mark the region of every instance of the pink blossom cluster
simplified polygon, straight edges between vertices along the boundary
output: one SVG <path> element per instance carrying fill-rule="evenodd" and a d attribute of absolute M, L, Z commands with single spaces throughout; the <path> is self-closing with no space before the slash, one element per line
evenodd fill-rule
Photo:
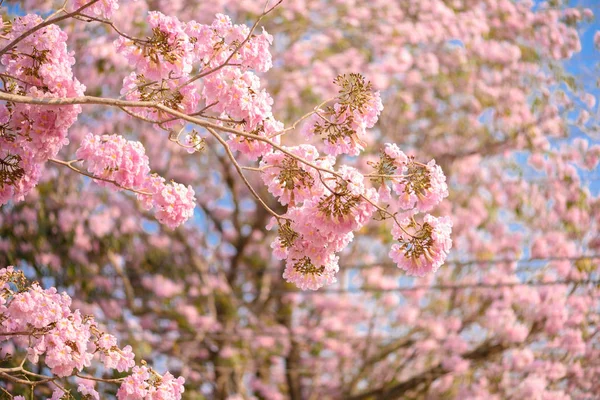
<path fill-rule="evenodd" d="M 10 200 L 21 201 L 37 183 L 40 178 L 42 166 L 49 158 L 54 157 L 63 146 L 68 143 L 67 132 L 81 111 L 81 107 L 77 105 L 59 106 L 49 106 L 5 103 L 0 105 L 0 205 L 6 203 Z M 66 44 L 67 36 L 57 25 L 49 25 L 27 36 L 0 59 L 2 65 L 0 72 L 11 77 L 5 80 L 5 91 L 12 93 L 47 99 L 82 96 L 86 88 L 72 75 L 72 67 L 75 61 L 72 53 L 68 52 Z M 11 41 L 44 21 L 39 16 L 31 14 L 23 17 L 18 17 L 13 21 L 12 28 L 5 39 Z"/>
<path fill-rule="evenodd" d="M 149 160 L 145 153 L 145 149 L 141 143 L 136 141 L 129 141 L 119 135 L 95 135 L 88 133 L 81 142 L 80 146 L 76 152 L 76 156 L 80 159 L 86 162 L 87 170 L 96 177 L 113 181 L 122 188 L 139 188 L 143 187 L 150 172 Z M 97 180 L 97 183 L 102 186 L 114 186 L 113 183 Z"/>
<path fill-rule="evenodd" d="M 353 233 L 367 224 L 377 209 L 384 218 L 394 217 L 393 237 L 400 242 L 392 247 L 390 255 L 398 265 L 412 275 L 421 275 L 437 271 L 446 258 L 452 244 L 450 237 L 451 225 L 450 219 L 425 215 L 423 224 L 418 224 L 412 216 L 417 212 L 430 210 L 448 196 L 445 174 L 434 160 L 424 165 L 405 155 L 396 145 L 386 143 L 379 162 L 371 163 L 377 171 L 370 175 L 370 181 L 380 186 L 378 191 L 368 185 L 369 180 L 356 169 L 345 165 L 333 172 L 336 156 L 345 153 L 356 155 L 363 148 L 358 139 L 366 134 L 365 129 L 374 125 L 382 108 L 379 94 L 372 91 L 371 84 L 358 74 L 339 75 L 335 82 L 340 88 L 336 104 L 328 109 L 329 114 L 344 118 L 330 125 L 319 110 L 314 112 L 317 123 L 309 123 L 309 137 L 316 132 L 325 136 L 325 151 L 329 156 L 321 157 L 314 146 L 306 144 L 278 149 L 263 155 L 260 165 L 263 181 L 271 194 L 277 197 L 280 203 L 289 207 L 283 219 L 276 220 L 279 225 L 279 235 L 272 244 L 275 257 L 287 260 L 283 277 L 303 289 L 316 290 L 324 285 L 333 283 L 338 269 L 336 254 L 345 248 L 353 239 Z M 398 206 L 410 216 L 399 221 L 390 211 Z M 378 201 L 389 203 L 383 208 L 379 208 Z"/>
<path fill-rule="evenodd" d="M 172 77 L 179 78 L 187 75 L 191 72 L 194 60 L 193 47 L 185 30 L 185 25 L 175 17 L 165 15 L 157 11 L 149 11 L 147 21 L 154 35 L 144 43 L 131 40 L 121 36 L 115 43 L 118 52 L 126 57 L 130 65 L 135 68 L 137 74 L 141 75 L 150 80 L 158 80 Z"/>
<path fill-rule="evenodd" d="M 271 108 L 273 101 L 271 97 L 266 90 L 261 88 L 261 82 L 257 75 L 250 71 L 243 71 L 237 68 L 223 68 L 219 71 L 206 77 L 204 81 L 204 87 L 202 95 L 207 104 L 217 103 L 214 107 L 214 111 L 224 113 L 232 119 L 238 121 L 244 121 L 249 131 L 253 130 L 265 119 L 272 116 Z"/>
<path fill-rule="evenodd" d="M 211 25 L 205 25 L 192 21 L 187 24 L 187 32 L 194 41 L 194 53 L 197 61 L 201 62 L 201 69 L 206 75 L 203 80 L 202 98 L 207 105 L 213 105 L 212 110 L 221 114 L 220 118 L 242 128 L 247 132 L 267 138 L 283 129 L 283 124 L 272 117 L 273 100 L 267 91 L 261 87 L 260 79 L 253 71 L 265 72 L 272 67 L 272 59 L 269 49 L 273 38 L 263 29 L 261 34 L 253 34 L 246 25 L 233 24 L 228 16 L 218 13 Z M 228 143 L 234 149 L 253 159 L 257 159 L 271 150 L 268 144 L 254 139 L 231 134 Z M 280 138 L 275 138 L 277 144 Z"/>
<path fill-rule="evenodd" d="M 159 103 L 180 112 L 190 114 L 194 112 L 199 102 L 200 98 L 195 85 L 186 85 L 185 83 L 187 78 L 171 79 L 162 79 L 159 81 L 153 81 L 149 80 L 142 74 L 138 72 L 133 72 L 124 79 L 121 93 L 127 100 L 134 101 L 146 101 Z M 137 107 L 130 110 L 136 115 L 159 123 L 166 128 L 174 126 L 179 121 L 171 115 L 162 111 L 147 107 Z"/>
<path fill-rule="evenodd" d="M 152 205 L 156 211 L 156 217 L 159 222 L 173 229 L 186 221 L 193 216 L 196 201 L 193 188 L 176 182 L 164 183 L 164 178 L 161 178 L 162 181 L 158 190 L 155 190 L 156 186 L 154 184 L 146 189 L 152 189 Z"/>
<path fill-rule="evenodd" d="M 432 272 L 436 272 L 445 260 L 452 246 L 452 241 L 450 237 L 452 226 L 452 220 L 448 217 L 443 217 L 437 218 L 428 214 L 424 216 L 422 224 L 417 223 L 413 218 L 407 218 L 401 221 L 392 228 L 392 235 L 398 243 L 393 244 L 389 255 L 396 264 L 410 275 L 423 276 Z"/>
<path fill-rule="evenodd" d="M 319 171 L 278 150 L 266 154 L 261 160 L 260 167 L 262 170 L 262 178 L 270 193 L 277 198 L 282 205 L 294 205 L 321 195 L 325 192 L 325 187 L 319 176 Z M 333 165 L 333 158 L 329 157 L 321 159 L 317 150 L 314 146 L 306 144 L 291 147 L 283 146 L 283 149 L 304 160 L 315 164 L 323 168 L 331 168 Z"/>
<path fill-rule="evenodd" d="M 367 223 L 375 210 L 374 203 L 378 202 L 378 195 L 375 189 L 365 185 L 366 178 L 356 169 L 343 164 L 336 172 L 342 177 L 337 179 L 325 177 L 324 180 L 329 180 L 325 194 L 318 198 L 306 203 L 306 207 L 312 208 L 317 226 L 327 234 L 345 234 L 359 229 Z"/>
<path fill-rule="evenodd" d="M 118 0 L 99 0 L 90 6 L 85 8 L 82 12 L 85 14 L 91 14 L 108 19 L 118 10 L 119 6 Z M 90 3 L 91 0 L 74 0 L 72 8 L 76 10 Z"/>
<path fill-rule="evenodd" d="M 380 200 L 389 203 L 388 211 L 398 213 L 405 216 L 395 220 L 395 224 L 392 230 L 392 235 L 399 243 L 394 244 L 389 255 L 397 263 L 399 267 L 411 275 L 423 276 L 427 273 L 437 271 L 446 258 L 452 244 L 450 237 L 452 223 L 449 218 L 437 218 L 428 214 L 424 216 L 422 225 L 413 218 L 417 212 L 426 212 L 432 209 L 448 196 L 448 189 L 445 175 L 439 166 L 432 160 L 427 164 L 420 163 L 409 157 L 394 144 L 386 143 L 378 161 L 368 163 L 376 169 L 372 179 L 374 184 L 379 186 L 378 192 Z"/>
<path fill-rule="evenodd" d="M 241 127 L 246 131 L 266 138 L 283 129 L 283 124 L 272 118 L 272 98 L 261 86 L 260 78 L 251 70 L 263 72 L 271 68 L 272 62 L 269 48 L 273 38 L 265 31 L 258 35 L 252 34 L 246 25 L 234 25 L 228 16 L 218 13 L 211 26 L 191 21 L 186 24 L 173 17 L 166 16 L 159 12 L 150 12 L 147 21 L 154 35 L 146 43 L 121 37 L 115 43 L 118 52 L 126 57 L 129 64 L 137 70 L 124 79 L 121 93 L 128 100 L 152 101 L 187 114 L 193 114 L 200 99 L 213 111 L 219 114 L 218 120 Z M 265 143 L 231 134 L 229 142 L 233 148 L 255 159 L 270 150 Z M 151 109 L 133 108 L 136 115 L 161 123 L 162 127 L 168 128 L 176 123 L 177 119 L 166 113 Z M 201 96 L 197 92 L 195 81 L 202 77 Z M 199 75 L 190 76 L 194 64 L 199 64 Z"/>
<path fill-rule="evenodd" d="M 87 134 L 84 138 L 76 154 L 78 158 L 86 162 L 88 171 L 96 177 L 110 181 L 95 180 L 101 185 L 110 187 L 116 190 L 125 189 L 136 190 L 138 198 L 146 209 L 154 208 L 156 212 L 156 217 L 159 222 L 173 229 L 192 217 L 196 202 L 193 188 L 176 182 L 166 183 L 164 178 L 154 174 L 150 174 L 149 160 L 141 143 L 134 141 L 129 141 L 118 135 L 99 135 Z"/>
<path fill-rule="evenodd" d="M 112 335 L 102 332 L 100 332 L 97 341 L 95 342 L 96 352 L 100 354 L 100 359 L 108 369 L 115 369 L 119 372 L 127 372 L 135 363 L 134 359 L 135 355 L 132 351 L 132 347 L 128 345 L 120 349 L 117 345 L 117 339 Z"/>
<path fill-rule="evenodd" d="M 125 378 L 117 393 L 118 400 L 174 400 L 180 399 L 184 389 L 183 385 L 185 381 L 183 377 L 176 378 L 168 372 L 161 376 L 151 369 L 145 366 L 135 366 L 132 371 L 133 373 Z"/>
<path fill-rule="evenodd" d="M 383 109 L 383 105 L 378 91 L 371 91 L 371 83 L 365 83 L 363 78 L 356 74 L 351 74 L 349 79 L 344 75 L 339 76 L 335 81 L 341 88 L 338 100 L 334 105 L 323 110 L 318 110 L 304 129 L 304 134 L 307 139 L 320 135 L 324 143 L 324 153 L 331 155 L 347 154 L 357 156 L 366 148 L 367 129 L 373 127 L 376 123 L 380 114 Z"/>
<path fill-rule="evenodd" d="M 148 12 L 147 22 L 152 31 L 152 36 L 145 41 L 130 39 L 121 36 L 114 42 L 118 52 L 126 57 L 129 63 L 136 70 L 124 78 L 121 93 L 127 100 L 155 102 L 180 112 L 193 113 L 199 101 L 196 86 L 191 84 L 187 84 L 195 59 L 193 52 L 193 45 L 186 33 L 186 25 L 174 17 L 165 15 L 157 11 Z M 141 117 L 161 123 L 167 128 L 177 123 L 177 119 L 173 119 L 172 115 L 149 108 L 134 108 L 130 110 Z"/>
<path fill-rule="evenodd" d="M 0 333 L 0 338 L 7 340 L 12 336 L 2 336 L 2 333 L 8 334 L 16 332 L 34 332 L 33 340 L 27 340 L 27 334 L 15 339 L 19 344 L 27 347 L 28 357 L 31 362 L 37 363 L 41 355 L 45 355 L 44 361 L 53 374 L 62 377 L 71 375 L 74 370 L 80 371 L 89 366 L 94 355 L 94 347 L 92 335 L 93 320 L 82 317 L 78 310 L 72 313 L 70 309 L 71 299 L 66 293 L 60 294 L 53 288 L 43 290 L 36 282 L 26 289 L 29 290 L 12 291 L 10 284 L 19 275 L 12 266 L 0 270 L 0 282 L 6 294 L 1 297 L 0 315 L 4 316 Z"/>
<path fill-rule="evenodd" d="M 432 160 L 426 165 L 416 162 L 413 157 L 409 157 L 394 144 L 384 144 L 383 157 L 387 159 L 383 161 L 389 164 L 385 172 L 389 172 L 396 176 L 390 177 L 392 191 L 398 196 L 398 204 L 402 209 L 407 210 L 414 208 L 421 212 L 427 212 L 440 203 L 444 198 L 448 196 L 448 187 L 446 183 L 446 178 L 441 168 Z M 383 198 L 390 198 L 390 190 L 387 183 L 381 185 L 379 192 Z"/>
<path fill-rule="evenodd" d="M 193 38 L 194 54 L 197 60 L 208 67 L 213 68 L 223 64 L 231 57 L 231 63 L 240 64 L 245 67 L 261 72 L 267 72 L 272 66 L 272 60 L 269 48 L 274 38 L 263 29 L 260 35 L 254 34 L 245 40 L 250 34 L 250 30 L 246 25 L 234 24 L 228 16 L 223 14 L 217 14 L 211 25 L 207 25 L 192 21 L 187 24 L 186 31 L 190 38 Z M 238 52 L 233 53 L 239 47 Z"/>
<path fill-rule="evenodd" d="M 231 148 L 238 151 L 246 156 L 247 158 L 255 160 L 265 155 L 272 150 L 272 146 L 269 144 L 263 141 L 235 134 L 231 134 L 228 143 Z M 267 117 L 250 133 L 256 134 L 262 138 L 271 138 L 272 142 L 276 144 L 280 144 L 280 137 L 278 136 L 272 137 L 276 134 L 283 131 L 284 127 L 283 123 L 271 117 Z"/>
<path fill-rule="evenodd" d="M 365 186 L 365 177 L 353 167 L 343 166 L 337 171 L 339 178 L 330 175 L 323 178 L 323 186 L 314 193 L 311 198 L 306 197 L 302 204 L 296 203 L 295 207 L 290 207 L 284 216 L 288 221 L 279 221 L 279 234 L 271 246 L 274 250 L 275 257 L 287 260 L 283 276 L 286 280 L 295 284 L 302 289 L 316 290 L 321 287 L 335 282 L 335 275 L 339 269 L 337 253 L 344 249 L 353 239 L 353 233 L 369 222 L 375 210 L 373 203 L 377 203 L 378 197 L 376 190 Z M 311 149 L 304 147 L 304 152 Z M 311 193 L 305 190 L 305 194 Z"/>
<path fill-rule="evenodd" d="M 90 366 L 93 359 L 98 355 L 105 368 L 122 372 L 126 372 L 133 368 L 133 374 L 125 378 L 117 395 L 118 400 L 147 399 L 180 399 L 184 389 L 184 378 L 180 377 L 176 379 L 168 372 L 162 377 L 145 366 L 136 368 L 131 346 L 119 348 L 115 337 L 100 330 L 91 316 L 82 316 L 79 310 L 71 311 L 71 298 L 65 293 L 59 294 L 55 288 L 43 289 L 36 283 L 30 284 L 21 272 L 10 266 L 0 270 L 0 288 L 3 292 L 0 296 L 0 342 L 10 340 L 27 350 L 27 359 L 36 364 L 42 355 L 51 373 L 59 377 L 70 376 Z M 78 388 L 79 393 L 98 399 L 99 395 L 92 387 L 82 384 Z M 63 392 L 55 393 L 51 399 L 62 397 Z"/>
<path fill-rule="evenodd" d="M 276 221 L 279 225 L 279 235 L 272 244 L 275 257 L 287 260 L 283 278 L 303 289 L 316 289 L 334 282 L 338 267 L 336 254 L 345 248 L 353 239 L 353 233 L 368 223 L 377 209 L 379 200 L 393 204 L 392 193 L 386 182 L 390 179 L 395 194 L 400 197 L 396 202 L 405 210 L 428 211 L 448 195 L 444 174 L 433 160 L 426 166 L 410 159 L 394 145 L 387 145 L 371 179 L 373 183 L 381 182 L 379 191 L 367 185 L 369 181 L 357 169 L 344 165 L 334 172 L 335 156 L 341 154 L 357 155 L 367 144 L 362 142 L 368 128 L 374 126 L 382 109 L 379 93 L 373 92 L 371 84 L 358 74 L 339 75 L 335 82 L 340 88 L 335 105 L 325 111 L 336 121 L 328 120 L 318 109 L 314 114 L 314 121 L 308 124 L 308 138 L 315 134 L 324 135 L 326 157 L 321 157 L 314 146 L 306 144 L 278 149 L 263 155 L 259 169 L 262 173 L 263 182 L 282 205 L 289 205 L 285 217 Z M 440 219 L 427 215 L 420 230 L 412 218 L 396 223 L 392 235 L 402 243 L 394 246 L 390 255 L 409 274 L 423 275 L 427 272 L 436 271 L 445 259 L 451 246 L 450 234 L 451 222 L 446 218 Z M 406 229 L 413 229 L 418 238 L 401 236 Z M 420 248 L 415 251 L 415 240 Z M 381 215 L 387 210 L 379 208 Z"/>

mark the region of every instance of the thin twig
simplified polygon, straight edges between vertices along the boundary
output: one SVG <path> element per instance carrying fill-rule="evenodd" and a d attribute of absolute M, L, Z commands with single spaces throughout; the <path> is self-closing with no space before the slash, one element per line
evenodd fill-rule
<path fill-rule="evenodd" d="M 243 173 L 242 167 L 239 164 L 235 158 L 228 144 L 216 131 L 211 128 L 206 128 L 221 144 L 224 148 L 228 157 L 231 161 L 236 169 L 239 175 L 252 194 L 266 210 L 278 220 L 283 219 L 288 219 L 278 214 L 270 208 L 258 194 Z"/>
<path fill-rule="evenodd" d="M 115 181 L 110 179 L 99 177 L 81 170 L 73 166 L 72 164 L 81 160 L 77 160 L 65 161 L 51 158 L 49 161 L 59 165 L 62 165 L 67 167 L 73 171 L 96 180 L 98 180 L 113 184 L 119 188 L 139 194 L 144 195 L 150 196 L 153 194 L 146 192 L 142 191 L 131 188 L 125 187 L 121 185 Z"/>
<path fill-rule="evenodd" d="M 230 65 L 229 63 L 231 60 L 239 51 L 251 38 L 258 25 L 262 19 L 279 5 L 284 0 L 279 0 L 275 5 L 268 9 L 263 11 L 263 12 L 257 19 L 251 28 L 246 38 L 239 44 L 222 64 L 207 71 L 202 72 L 191 78 L 187 81 L 178 87 L 177 90 L 203 77 L 211 74 L 218 71 L 226 66 Z"/>
<path fill-rule="evenodd" d="M 100 0 L 91 0 L 90 2 L 82 6 L 76 10 L 72 12 L 56 18 L 49 19 L 31 28 L 16 38 L 12 41 L 0 51 L 0 56 L 4 55 L 13 48 L 19 43 L 27 37 L 39 30 L 45 27 L 56 23 L 69 18 L 80 13 L 80 12 L 89 7 Z"/>

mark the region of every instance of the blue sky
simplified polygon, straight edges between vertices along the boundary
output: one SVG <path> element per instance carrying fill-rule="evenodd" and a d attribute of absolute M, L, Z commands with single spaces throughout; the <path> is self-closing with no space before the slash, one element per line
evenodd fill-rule
<path fill-rule="evenodd" d="M 572 59 L 565 63 L 566 70 L 573 75 L 580 77 L 582 83 L 587 91 L 595 95 L 597 99 L 597 103 L 592 114 L 593 119 L 595 116 L 596 123 L 600 122 L 600 90 L 598 87 L 598 81 L 600 77 L 600 51 L 594 47 L 594 36 L 597 31 L 600 31 L 600 1 L 596 0 L 580 0 L 571 2 L 572 5 L 590 8 L 594 13 L 596 17 L 594 21 L 585 25 L 580 33 L 582 47 L 582 51 L 574 56 Z M 588 183 L 593 194 L 600 195 L 600 179 L 594 179 L 600 177 L 600 168 L 596 168 L 595 170 L 590 172 L 586 171 L 581 173 L 581 177 L 590 179 Z M 599 137 L 584 136 L 596 143 L 600 143 Z M 573 136 L 579 136 L 585 135 L 577 129 L 574 129 Z"/>

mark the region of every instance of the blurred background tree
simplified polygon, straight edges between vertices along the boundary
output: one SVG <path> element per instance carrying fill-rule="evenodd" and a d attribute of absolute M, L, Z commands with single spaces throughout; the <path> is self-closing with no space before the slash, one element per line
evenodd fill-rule
<path fill-rule="evenodd" d="M 274 99 L 274 115 L 288 125 L 338 91 L 332 81 L 340 73 L 360 72 L 381 91 L 385 108 L 366 148 L 375 162 L 383 143 L 392 142 L 421 160 L 435 159 L 447 175 L 450 195 L 435 212 L 453 218 L 453 248 L 448 260 L 434 276 L 409 278 L 389 260 L 390 224 L 368 224 L 341 255 L 338 283 L 315 292 L 303 292 L 282 280 L 283 263 L 273 258 L 270 244 L 276 234 L 265 230 L 271 215 L 253 199 L 219 145 L 207 138 L 204 151 L 191 155 L 168 140 L 165 131 L 118 111 L 89 105 L 69 132 L 70 145 L 61 150 L 62 159 L 71 159 L 86 133 L 117 134 L 144 142 L 153 171 L 195 188 L 198 203 L 193 220 L 174 230 L 159 225 L 130 194 L 110 192 L 59 166 L 47 166 L 42 183 L 23 201 L 0 208 L 0 266 L 17 265 L 43 284 L 66 290 L 84 313 L 93 314 L 143 358 L 186 378 L 184 398 L 231 399 L 390 399 L 394 398 L 531 399 L 589 399 L 600 395 L 599 282 L 600 230 L 597 58 L 594 15 L 600 11 L 594 1 L 432 0 L 286 0 L 260 23 L 274 36 L 272 69 L 261 77 Z M 76 56 L 75 75 L 87 87 L 86 94 L 118 98 L 123 78 L 131 72 L 125 59 L 114 51 L 115 32 L 109 25 L 70 19 L 60 23 Z M 147 37 L 146 11 L 156 9 L 185 21 L 211 22 L 216 12 L 225 12 L 237 23 L 253 24 L 264 9 L 263 0 L 123 1 L 111 20 L 120 31 L 139 37 Z M 31 11 L 43 13 L 57 6 L 51 0 L 3 4 L 3 20 Z M 284 212 L 263 186 L 259 174 L 247 175 L 271 208 Z M 281 138 L 286 146 L 303 141 L 298 130 Z M 370 171 L 364 159 L 345 157 L 345 162 Z M 109 399 L 116 389 L 99 385 L 99 390 Z M 14 351 L 4 342 L 2 352 Z"/>

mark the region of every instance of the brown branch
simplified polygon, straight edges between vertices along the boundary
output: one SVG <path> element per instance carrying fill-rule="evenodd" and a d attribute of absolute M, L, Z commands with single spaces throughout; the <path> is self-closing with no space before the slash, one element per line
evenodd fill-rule
<path fill-rule="evenodd" d="M 49 161 L 59 165 L 66 166 L 71 170 L 80 174 L 91 178 L 97 180 L 103 181 L 114 185 L 119 188 L 139 194 L 146 195 L 153 195 L 150 193 L 131 188 L 126 187 L 121 185 L 115 181 L 110 179 L 99 177 L 81 170 L 71 165 L 75 162 L 80 161 L 78 160 L 65 161 L 51 158 Z"/>
<path fill-rule="evenodd" d="M 61 21 L 72 17 L 78 14 L 85 9 L 89 7 L 100 0 L 91 0 L 89 3 L 85 4 L 76 10 L 70 13 L 68 13 L 62 16 L 47 20 L 33 27 L 22 34 L 16 38 L 0 51 L 0 57 L 6 53 L 14 47 L 20 42 L 30 35 L 43 28 Z"/>
<path fill-rule="evenodd" d="M 224 148 L 227 155 L 233 164 L 242 180 L 246 186 L 247 186 L 251 193 L 267 211 L 277 219 L 286 219 L 278 214 L 267 205 L 247 179 L 245 176 L 241 167 L 235 158 L 230 148 L 227 143 L 214 129 L 207 127 L 207 129 L 221 144 Z"/>
<path fill-rule="evenodd" d="M 231 64 L 228 64 L 231 60 L 239 51 L 250 39 L 252 37 L 253 33 L 262 19 L 279 5 L 283 0 L 279 0 L 275 5 L 268 9 L 265 9 L 261 15 L 257 19 L 251 28 L 247 36 L 233 51 L 223 63 L 218 66 L 207 71 L 201 73 L 191 78 L 187 81 L 178 87 L 177 90 L 203 77 L 211 74 Z"/>
<path fill-rule="evenodd" d="M 385 359 L 389 355 L 397 350 L 411 346 L 415 344 L 415 340 L 411 338 L 403 337 L 396 341 L 385 346 L 376 354 L 367 359 L 368 358 L 364 357 L 366 359 L 362 363 L 362 365 L 355 377 L 352 379 L 348 385 L 348 392 L 351 392 L 362 378 L 363 378 L 365 373 L 370 369 L 377 363 Z"/>
<path fill-rule="evenodd" d="M 282 218 L 269 207 L 265 203 L 256 192 L 247 180 L 243 174 L 242 169 L 235 159 L 228 145 L 215 131 L 221 131 L 237 135 L 269 144 L 273 148 L 318 171 L 334 176 L 340 179 L 345 180 L 340 174 L 334 171 L 321 167 L 294 154 L 290 151 L 274 142 L 270 139 L 262 136 L 215 124 L 198 118 L 192 117 L 186 114 L 170 108 L 158 102 L 140 101 L 129 101 L 117 99 L 111 99 L 89 96 L 85 96 L 59 99 L 55 98 L 36 98 L 27 96 L 23 96 L 0 92 L 0 100 L 17 103 L 35 104 L 53 106 L 83 104 L 92 104 L 113 106 L 118 108 L 125 107 L 139 107 L 154 108 L 165 112 L 177 117 L 205 128 L 224 146 L 228 156 L 233 163 L 242 179 L 253 195 L 271 214 L 277 218 Z M 359 196 L 381 212 L 393 218 L 396 223 L 402 228 L 396 218 L 396 216 L 380 206 L 364 195 Z"/>
<path fill-rule="evenodd" d="M 442 368 L 441 363 L 405 381 L 389 387 L 384 386 L 376 389 L 353 396 L 348 397 L 347 400 L 364 400 L 368 399 L 389 400 L 401 398 L 407 392 L 417 388 L 423 384 L 429 383 L 451 371 Z M 483 343 L 475 349 L 461 356 L 466 360 L 473 361 L 479 361 L 493 357 L 501 353 L 508 348 L 505 344 L 499 344 Z"/>

